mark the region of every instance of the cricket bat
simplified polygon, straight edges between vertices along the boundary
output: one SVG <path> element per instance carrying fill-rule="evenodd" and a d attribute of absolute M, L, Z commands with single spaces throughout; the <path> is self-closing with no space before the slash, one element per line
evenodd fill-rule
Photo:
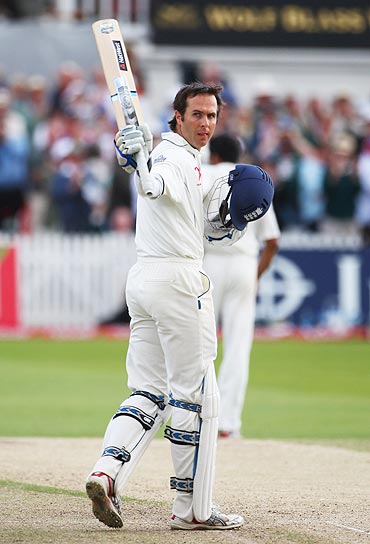
<path fill-rule="evenodd" d="M 114 19 L 106 19 L 93 22 L 92 27 L 104 74 L 112 102 L 114 113 L 118 128 L 121 129 L 128 125 L 138 126 L 144 122 L 139 99 L 134 79 L 125 45 L 123 40 L 118 21 Z"/>

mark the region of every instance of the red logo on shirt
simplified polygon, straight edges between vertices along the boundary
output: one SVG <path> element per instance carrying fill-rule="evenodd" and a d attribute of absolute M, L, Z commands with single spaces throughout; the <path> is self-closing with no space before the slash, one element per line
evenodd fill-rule
<path fill-rule="evenodd" d="M 202 175 L 200 170 L 199 167 L 195 167 L 194 170 L 197 172 L 198 176 L 198 181 L 197 186 L 201 186 L 202 185 L 201 181 L 201 177 Z"/>

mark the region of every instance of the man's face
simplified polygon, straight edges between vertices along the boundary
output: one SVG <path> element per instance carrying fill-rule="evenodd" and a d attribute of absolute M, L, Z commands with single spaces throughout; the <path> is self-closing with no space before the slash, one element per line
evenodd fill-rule
<path fill-rule="evenodd" d="M 183 119 L 178 111 L 175 112 L 177 123 L 177 133 L 181 135 L 193 147 L 199 150 L 207 144 L 214 132 L 217 121 L 217 102 L 215 96 L 210 94 L 200 94 L 187 99 L 187 105 Z"/>

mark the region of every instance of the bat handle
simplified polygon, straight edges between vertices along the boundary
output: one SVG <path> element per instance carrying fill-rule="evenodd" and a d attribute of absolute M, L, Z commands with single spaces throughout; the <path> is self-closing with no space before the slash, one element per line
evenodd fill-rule
<path fill-rule="evenodd" d="M 153 182 L 151 178 L 147 163 L 147 158 L 145 153 L 143 149 L 136 154 L 137 167 L 138 165 L 137 171 L 140 178 L 142 188 L 145 194 L 149 197 L 153 196 Z"/>

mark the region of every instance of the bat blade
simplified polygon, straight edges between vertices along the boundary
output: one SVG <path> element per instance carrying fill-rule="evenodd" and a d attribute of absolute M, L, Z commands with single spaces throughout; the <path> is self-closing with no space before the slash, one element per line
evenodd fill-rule
<path fill-rule="evenodd" d="M 106 19 L 97 21 L 92 24 L 93 32 L 110 96 L 118 128 L 120 129 L 128 124 L 137 125 L 144 122 L 135 82 L 127 52 L 122 36 L 118 21 L 114 19 Z"/>

